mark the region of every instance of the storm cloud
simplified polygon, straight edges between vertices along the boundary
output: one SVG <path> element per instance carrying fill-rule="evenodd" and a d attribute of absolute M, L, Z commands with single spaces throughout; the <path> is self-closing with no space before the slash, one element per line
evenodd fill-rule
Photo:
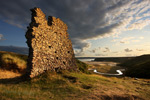
<path fill-rule="evenodd" d="M 90 47 L 90 43 L 86 42 L 86 40 L 91 39 L 108 36 L 110 35 L 119 33 L 121 31 L 126 30 L 130 30 L 135 28 L 141 28 L 149 23 L 142 23 L 144 24 L 140 24 L 138 27 L 134 27 L 140 22 L 141 16 L 144 15 L 146 21 L 148 16 L 150 16 L 147 12 L 150 9 L 149 4 L 149 0 L 14 0 L 5 0 L 0 3 L 0 20 L 2 20 L 8 23 L 16 26 L 23 29 L 26 29 L 30 21 L 31 17 L 31 12 L 28 10 L 35 7 L 40 7 L 45 14 L 48 15 L 58 17 L 64 21 L 68 26 L 68 30 L 71 41 L 72 39 L 73 47 L 76 49 L 80 49 L 81 52 Z M 133 16 L 137 16 L 134 19 Z"/>

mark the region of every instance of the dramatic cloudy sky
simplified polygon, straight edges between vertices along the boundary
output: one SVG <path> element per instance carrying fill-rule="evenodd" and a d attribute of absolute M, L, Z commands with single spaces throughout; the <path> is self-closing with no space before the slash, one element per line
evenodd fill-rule
<path fill-rule="evenodd" d="M 48 16 L 49 15 L 61 18 L 68 26 L 68 32 L 73 44 L 74 49 L 76 56 L 117 56 L 133 56 L 150 53 L 150 38 L 149 40 L 150 34 L 150 0 L 1 0 L 0 7 L 0 45 L 5 46 L 11 46 L 9 45 L 27 47 L 25 42 L 26 40 L 24 36 L 27 29 L 26 28 L 31 20 L 31 13 L 29 9 L 36 7 L 40 7 L 44 13 Z"/>

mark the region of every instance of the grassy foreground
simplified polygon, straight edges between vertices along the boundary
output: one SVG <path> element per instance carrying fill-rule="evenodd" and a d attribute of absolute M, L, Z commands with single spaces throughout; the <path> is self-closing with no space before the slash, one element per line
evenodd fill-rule
<path fill-rule="evenodd" d="M 84 67 L 87 68 L 85 64 L 81 62 L 78 61 L 78 65 L 81 64 L 80 68 L 82 72 L 74 72 L 62 71 L 58 73 L 52 72 L 47 71 L 47 72 L 33 79 L 25 81 L 22 81 L 22 78 L 16 77 L 16 76 L 21 73 L 11 70 L 0 69 L 0 100 L 150 100 L 150 94 L 149 96 L 150 90 L 150 79 L 136 79 L 125 77 L 121 78 L 111 77 L 105 77 L 100 75 L 92 74 L 85 74 L 87 73 L 84 69 Z M 4 76 L 9 72 L 10 72 L 11 76 L 5 78 L 1 76 L 1 73 L 5 71 L 7 71 Z M 13 73 L 15 74 L 11 74 L 11 72 Z"/>
<path fill-rule="evenodd" d="M 149 96 L 150 90 L 150 80 L 141 79 L 137 80 L 130 78 L 118 78 L 112 77 L 110 78 L 92 74 L 92 75 L 89 74 L 69 72 L 64 71 L 60 74 L 52 72 L 47 72 L 42 75 L 35 78 L 29 81 L 21 82 L 17 82 L 20 79 L 14 79 L 0 80 L 0 100 L 72 100 L 122 100 L 149 100 L 150 98 L 150 94 Z M 1 82 L 5 81 L 5 84 Z M 16 80 L 17 83 L 15 83 Z"/>

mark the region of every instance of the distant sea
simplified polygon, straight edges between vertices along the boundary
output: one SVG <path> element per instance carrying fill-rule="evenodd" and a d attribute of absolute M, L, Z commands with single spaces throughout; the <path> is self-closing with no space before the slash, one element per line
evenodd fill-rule
<path fill-rule="evenodd" d="M 84 62 L 85 61 L 94 61 L 94 59 L 85 59 L 81 58 L 83 59 L 77 59 Z"/>

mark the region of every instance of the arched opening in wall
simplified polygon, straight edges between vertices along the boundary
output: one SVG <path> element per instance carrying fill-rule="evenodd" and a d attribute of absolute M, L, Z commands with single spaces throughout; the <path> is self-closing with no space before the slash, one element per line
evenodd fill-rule
<path fill-rule="evenodd" d="M 57 51 L 54 52 L 57 53 Z"/>
<path fill-rule="evenodd" d="M 55 58 L 58 60 L 58 57 Z"/>
<path fill-rule="evenodd" d="M 70 53 L 70 51 L 67 52 Z"/>

